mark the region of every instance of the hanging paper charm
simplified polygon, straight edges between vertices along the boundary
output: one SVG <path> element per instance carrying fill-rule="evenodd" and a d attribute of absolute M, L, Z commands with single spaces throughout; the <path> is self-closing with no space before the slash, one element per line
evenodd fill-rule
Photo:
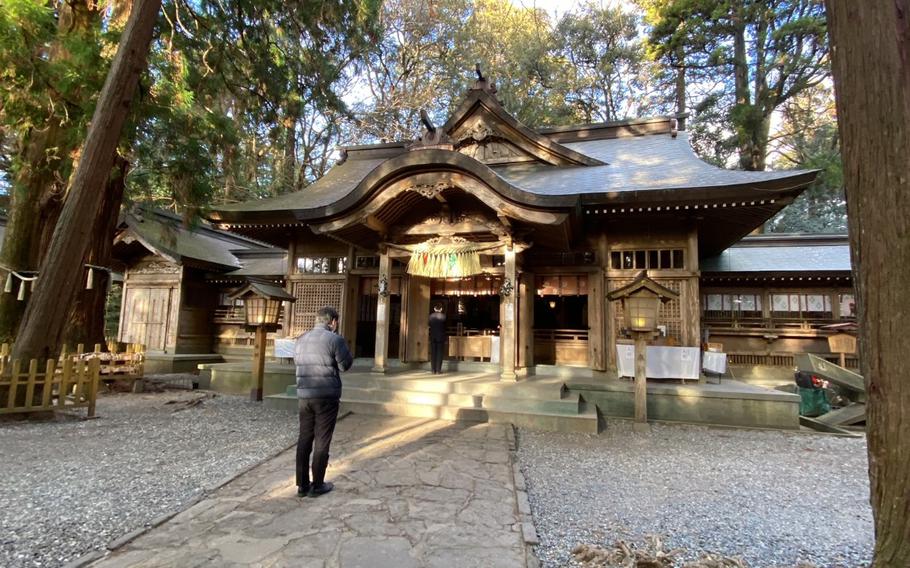
<path fill-rule="evenodd" d="M 89 266 L 87 273 L 86 290 L 92 290 L 94 287 L 94 269 Z"/>
<path fill-rule="evenodd" d="M 13 275 L 10 271 L 7 275 L 3 291 L 5 293 L 11 293 L 12 291 L 13 279 Z"/>

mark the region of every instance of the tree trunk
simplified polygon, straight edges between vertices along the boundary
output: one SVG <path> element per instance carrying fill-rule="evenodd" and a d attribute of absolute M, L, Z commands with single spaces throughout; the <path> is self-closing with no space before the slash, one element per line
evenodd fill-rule
<path fill-rule="evenodd" d="M 855 286 L 857 291 L 861 366 L 868 390 L 867 422 L 871 499 L 875 528 L 875 548 L 874 567 L 910 566 L 910 414 L 910 362 L 906 355 L 906 327 L 910 317 L 910 207 L 906 198 L 910 193 L 910 74 L 910 0 L 894 0 L 890 2 L 858 2 L 854 0 L 826 0 L 840 132 L 842 142 L 847 203 Z"/>
<path fill-rule="evenodd" d="M 685 114 L 687 110 L 686 89 L 686 74 L 685 57 L 681 47 L 676 53 L 677 73 L 675 83 L 675 96 L 677 108 L 677 115 Z M 678 118 L 678 126 L 680 130 L 685 130 L 685 118 Z"/>
<path fill-rule="evenodd" d="M 56 112 L 48 117 L 47 123 L 31 130 L 20 140 L 19 168 L 14 177 L 11 191 L 10 216 L 0 256 L 0 264 L 15 271 L 36 271 L 42 260 L 63 203 L 73 153 L 76 147 L 69 129 L 81 121 L 77 116 L 78 106 L 86 96 L 72 93 L 69 101 L 63 101 L 52 89 L 48 89 L 48 97 L 53 101 Z M 61 3 L 57 27 L 57 40 L 46 50 L 50 61 L 63 61 L 71 56 L 65 45 L 77 36 L 89 34 L 100 27 L 101 10 L 85 0 Z M 0 340 L 10 342 L 15 338 L 26 304 L 17 300 L 17 289 L 10 294 L 0 294 Z M 61 124 L 65 117 L 69 126 Z"/>
<path fill-rule="evenodd" d="M 95 270 L 93 276 L 93 288 L 88 290 L 85 286 L 79 287 L 76 297 L 69 310 L 68 320 L 64 333 L 64 342 L 72 347 L 81 343 L 87 346 L 98 344 L 105 345 L 105 307 L 112 276 L 107 271 Z M 114 170 L 105 187 L 102 206 L 96 214 L 90 248 L 85 257 L 85 263 L 97 266 L 110 267 L 113 242 L 125 187 L 125 179 L 129 163 L 119 155 Z"/>
<path fill-rule="evenodd" d="M 54 357 L 59 349 L 67 313 L 58 306 L 70 304 L 84 277 L 83 262 L 96 214 L 102 203 L 104 185 L 111 171 L 120 137 L 140 75 L 146 69 L 146 59 L 161 0 L 136 0 L 90 124 L 82 155 L 73 178 L 68 197 L 54 232 L 47 255 L 42 263 L 34 294 L 28 303 L 13 351 L 13 357 L 23 359 Z"/>
<path fill-rule="evenodd" d="M 737 4 L 732 20 L 734 27 L 733 34 L 734 48 L 733 61 L 734 83 L 734 94 L 735 100 L 732 117 L 738 142 L 739 164 L 742 169 L 749 170 L 754 170 L 753 159 L 753 151 L 751 131 L 748 125 L 752 118 L 751 113 L 752 102 L 750 91 L 748 57 L 746 42 L 746 28 L 744 10 L 743 5 Z"/>

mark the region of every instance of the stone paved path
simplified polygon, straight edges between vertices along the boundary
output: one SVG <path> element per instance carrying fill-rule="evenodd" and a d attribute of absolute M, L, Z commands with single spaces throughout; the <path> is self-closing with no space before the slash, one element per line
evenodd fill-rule
<path fill-rule="evenodd" d="M 526 553 L 521 534 L 510 452 L 513 440 L 510 426 L 483 424 L 463 424 L 423 419 L 351 415 L 337 424 L 332 456 L 327 478 L 336 483 L 336 491 L 318 498 L 297 499 L 293 471 L 293 449 L 237 478 L 202 501 L 94 564 L 106 568 L 126 566 L 216 566 L 396 567 L 526 567 Z"/>

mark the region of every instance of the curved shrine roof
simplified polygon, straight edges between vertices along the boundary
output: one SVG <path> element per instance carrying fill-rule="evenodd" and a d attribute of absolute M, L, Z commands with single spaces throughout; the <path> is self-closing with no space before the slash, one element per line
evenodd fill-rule
<path fill-rule="evenodd" d="M 734 171 L 713 166 L 697 158 L 684 131 L 676 131 L 676 117 L 662 117 L 585 126 L 530 130 L 505 112 L 491 92 L 474 88 L 443 128 L 427 123 L 427 131 L 420 140 L 345 148 L 346 158 L 313 184 L 302 190 L 277 197 L 221 206 L 209 213 L 210 218 L 233 223 L 286 223 L 328 218 L 355 208 L 376 189 L 412 173 L 460 172 L 483 180 L 511 202 L 538 208 L 564 208 L 580 204 L 660 202 L 720 198 L 765 198 L 794 190 L 799 191 L 813 181 L 816 171 Z"/>
<path fill-rule="evenodd" d="M 567 147 L 607 163 L 593 166 L 554 166 L 543 164 L 528 164 L 488 166 L 478 162 L 478 166 L 488 170 L 521 193 L 544 196 L 576 196 L 584 203 L 596 203 L 610 194 L 671 190 L 747 187 L 758 189 L 769 182 L 775 182 L 775 189 L 791 189 L 805 186 L 813 180 L 816 172 L 799 170 L 754 172 L 722 169 L 700 160 L 691 149 L 685 131 L 674 138 L 669 133 L 567 143 Z M 368 175 L 392 157 L 359 157 L 356 151 L 351 151 L 347 160 L 335 166 L 324 176 L 303 190 L 276 197 L 220 206 L 212 217 L 243 222 L 244 213 L 279 213 L 327 207 L 350 195 Z M 402 147 L 398 156 L 408 151 Z"/>

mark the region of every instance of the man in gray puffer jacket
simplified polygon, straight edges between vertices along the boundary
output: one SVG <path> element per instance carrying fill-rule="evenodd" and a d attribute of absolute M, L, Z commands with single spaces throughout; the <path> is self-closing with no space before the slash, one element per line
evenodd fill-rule
<path fill-rule="evenodd" d="M 338 413 L 342 387 L 338 370 L 349 370 L 354 360 L 343 337 L 335 333 L 338 325 L 338 312 L 329 306 L 318 310 L 314 328 L 297 339 L 295 346 L 296 377 L 300 427 L 296 459 L 296 479 L 299 497 L 307 496 L 315 497 L 331 491 L 335 486 L 330 482 L 325 482 L 324 478 L 329 458 L 329 449 Z M 312 451 L 312 484 L 309 479 L 310 455 Z"/>

